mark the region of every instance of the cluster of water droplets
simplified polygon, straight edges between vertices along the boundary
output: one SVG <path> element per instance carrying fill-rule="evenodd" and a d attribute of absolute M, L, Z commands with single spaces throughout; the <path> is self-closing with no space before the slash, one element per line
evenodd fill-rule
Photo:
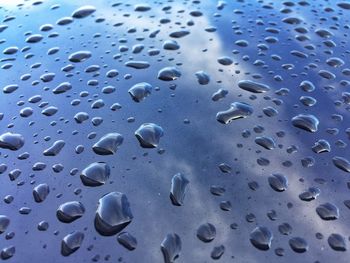
<path fill-rule="evenodd" d="M 283 256 L 289 262 L 301 254 L 306 255 L 300 262 L 347 261 L 350 202 L 348 197 L 350 164 L 346 141 L 350 138 L 349 118 L 350 86 L 349 52 L 350 3 L 323 1 L 287 1 L 275 2 L 242 0 L 212 3 L 185 0 L 182 4 L 174 1 L 165 2 L 127 3 L 110 1 L 89 4 L 47 1 L 25 1 L 11 8 L 1 3 L 0 10 L 4 17 L 0 25 L 2 103 L 0 115 L 0 167 L 3 201 L 0 217 L 0 258 L 23 263 L 31 253 L 39 256 L 43 250 L 60 252 L 59 263 L 82 258 L 86 261 L 153 262 L 165 261 L 202 262 L 204 257 L 224 262 L 243 261 L 248 254 L 250 261 L 279 262 Z M 38 15 L 38 22 L 29 23 Z"/>

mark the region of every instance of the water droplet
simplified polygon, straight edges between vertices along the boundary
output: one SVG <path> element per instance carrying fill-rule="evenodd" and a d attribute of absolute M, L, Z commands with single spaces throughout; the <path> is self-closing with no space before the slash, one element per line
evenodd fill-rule
<path fill-rule="evenodd" d="M 141 147 L 146 148 L 155 148 L 158 146 L 160 139 L 164 134 L 163 129 L 159 126 L 153 123 L 144 123 L 135 131 L 135 135 L 139 142 Z"/>
<path fill-rule="evenodd" d="M 44 201 L 48 195 L 50 191 L 49 186 L 45 183 L 44 183 L 36 186 L 33 190 L 33 196 L 35 201 L 39 203 Z"/>
<path fill-rule="evenodd" d="M 73 11 L 72 16 L 74 18 L 75 18 L 79 19 L 84 18 L 90 15 L 96 11 L 96 9 L 95 7 L 90 5 L 85 5 L 87 6 L 83 6 Z"/>
<path fill-rule="evenodd" d="M 270 87 L 264 84 L 249 80 L 242 80 L 238 82 L 238 86 L 242 89 L 253 93 L 262 93 L 266 92 L 270 90 Z"/>
<path fill-rule="evenodd" d="M 175 31 L 169 34 L 170 37 L 177 38 L 181 38 L 188 35 L 189 34 L 191 33 L 187 30 L 181 30 L 179 31 Z"/>
<path fill-rule="evenodd" d="M 232 205 L 230 201 L 221 201 L 220 204 L 220 208 L 224 211 L 230 211 L 232 207 Z"/>
<path fill-rule="evenodd" d="M 226 66 L 230 65 L 234 62 L 233 61 L 230 57 L 224 56 L 223 57 L 219 57 L 217 60 L 219 64 Z"/>
<path fill-rule="evenodd" d="M 305 191 L 299 195 L 299 198 L 304 201 L 310 201 L 316 199 L 320 193 L 321 192 L 319 188 L 314 187 L 310 187 L 307 191 Z"/>
<path fill-rule="evenodd" d="M 139 102 L 140 102 L 149 95 L 150 95 L 152 90 L 152 86 L 149 83 L 143 82 L 136 84 L 129 89 L 128 91 L 134 101 Z"/>
<path fill-rule="evenodd" d="M 128 200 L 125 194 L 118 192 L 110 192 L 99 199 L 98 206 L 96 213 L 95 220 L 95 228 L 101 235 L 105 236 L 109 236 L 117 234 L 121 231 L 132 221 L 133 217 Z"/>
<path fill-rule="evenodd" d="M 329 236 L 328 241 L 329 246 L 336 251 L 346 251 L 347 249 L 346 243 L 344 238 L 343 236 L 339 234 L 334 233 Z"/>
<path fill-rule="evenodd" d="M 294 237 L 289 240 L 289 244 L 293 251 L 299 253 L 303 253 L 307 251 L 308 249 L 308 244 L 305 239 L 304 239 L 300 237 Z"/>
<path fill-rule="evenodd" d="M 146 4 L 138 4 L 134 6 L 134 11 L 141 12 L 143 12 L 151 10 L 151 6 L 150 6 Z"/>
<path fill-rule="evenodd" d="M 49 226 L 48 222 L 44 221 L 40 221 L 42 222 L 39 222 L 37 227 L 39 231 L 46 231 L 49 227 Z"/>
<path fill-rule="evenodd" d="M 229 109 L 225 111 L 221 111 L 217 113 L 216 118 L 220 123 L 227 124 L 237 119 L 249 117 L 253 112 L 253 107 L 248 104 L 239 102 L 235 102 L 231 104 Z"/>
<path fill-rule="evenodd" d="M 271 246 L 271 242 L 273 238 L 273 235 L 271 231 L 266 227 L 263 227 L 259 226 L 261 227 L 256 227 L 250 234 L 250 240 L 251 242 L 257 249 L 262 250 L 268 250 Z"/>
<path fill-rule="evenodd" d="M 97 154 L 102 155 L 108 155 L 115 154 L 118 148 L 123 142 L 123 140 L 124 140 L 122 135 L 118 133 L 109 133 L 105 135 L 97 142 L 92 146 L 93 151 Z"/>
<path fill-rule="evenodd" d="M 26 107 L 20 110 L 20 116 L 26 118 L 30 117 L 33 113 L 34 112 L 32 108 L 30 107 Z"/>
<path fill-rule="evenodd" d="M 219 101 L 219 100 L 224 98 L 228 94 L 228 90 L 223 89 L 219 89 L 219 90 L 215 92 L 212 96 L 212 100 L 215 101 Z"/>
<path fill-rule="evenodd" d="M 288 182 L 287 178 L 283 175 L 279 174 L 271 174 L 273 175 L 269 176 L 268 181 L 270 185 L 274 190 L 278 192 L 282 192 L 286 190 L 288 186 Z"/>
<path fill-rule="evenodd" d="M 92 55 L 90 51 L 86 51 L 82 50 L 83 51 L 78 51 L 73 53 L 68 57 L 69 61 L 77 63 L 80 62 L 82 62 L 90 58 Z"/>
<path fill-rule="evenodd" d="M 84 122 L 85 121 L 89 119 L 89 114 L 85 112 L 80 112 L 74 115 L 74 121 L 75 119 L 76 123 L 80 123 L 79 124 Z"/>
<path fill-rule="evenodd" d="M 136 238 L 129 233 L 127 232 L 123 232 L 119 234 L 118 233 L 117 239 L 119 243 L 127 249 L 130 250 L 134 250 L 137 246 L 137 242 Z"/>
<path fill-rule="evenodd" d="M 282 248 L 277 248 L 275 249 L 275 253 L 277 256 L 281 256 L 280 257 L 285 255 L 285 250 Z"/>
<path fill-rule="evenodd" d="M 44 149 L 43 155 L 46 156 L 54 156 L 58 155 L 65 145 L 65 142 L 62 140 L 58 140 L 57 142 L 56 140 L 52 146 L 45 150 Z"/>
<path fill-rule="evenodd" d="M 19 48 L 15 46 L 11 46 L 13 47 L 8 47 L 3 50 L 3 54 L 8 55 L 12 55 L 18 52 Z"/>
<path fill-rule="evenodd" d="M 278 228 L 279 232 L 283 235 L 288 235 L 292 233 L 292 227 L 287 223 L 282 223 L 282 224 L 278 226 Z"/>
<path fill-rule="evenodd" d="M 20 134 L 7 132 L 7 133 L 2 134 L 0 137 L 0 148 L 7 149 L 14 151 L 18 150 L 23 147 L 24 143 L 24 137 Z"/>
<path fill-rule="evenodd" d="M 272 150 L 272 149 L 276 148 L 276 145 L 273 139 L 269 137 L 258 137 L 255 139 L 255 143 L 263 147 L 268 150 Z"/>
<path fill-rule="evenodd" d="M 85 208 L 81 202 L 75 201 L 72 201 L 68 202 L 61 204 L 57 210 L 56 214 L 58 219 L 62 222 L 66 223 L 70 223 L 76 220 L 81 217 L 82 217 L 85 212 Z"/>
<path fill-rule="evenodd" d="M 0 215 L 0 234 L 4 233 L 9 225 L 10 223 L 10 218 L 8 216 L 4 215 Z"/>
<path fill-rule="evenodd" d="M 215 185 L 212 185 L 210 188 L 210 192 L 214 195 L 220 196 L 224 194 L 226 190 L 225 189 L 224 187 Z"/>
<path fill-rule="evenodd" d="M 265 107 L 267 108 L 263 108 L 263 112 L 266 116 L 271 117 L 273 117 L 277 115 L 278 113 L 278 112 L 275 108 L 271 107 Z"/>
<path fill-rule="evenodd" d="M 195 73 L 195 75 L 197 78 L 199 84 L 202 85 L 207 85 L 210 81 L 210 77 L 206 72 L 202 71 L 199 71 Z"/>
<path fill-rule="evenodd" d="M 311 92 L 315 90 L 315 88 L 314 84 L 310 81 L 305 80 L 300 83 L 299 88 L 306 92 Z"/>
<path fill-rule="evenodd" d="M 300 114 L 292 118 L 292 125 L 296 127 L 304 130 L 310 132 L 316 132 L 318 128 L 319 121 L 314 115 L 308 114 Z"/>
<path fill-rule="evenodd" d="M 342 8 L 346 10 L 350 10 L 350 3 L 346 2 L 339 2 L 341 3 L 337 3 L 337 7 L 338 5 L 341 9 Z"/>
<path fill-rule="evenodd" d="M 335 57 L 333 57 L 328 59 L 327 58 L 326 62 L 328 65 L 335 68 L 343 66 L 345 63 L 342 59 Z"/>
<path fill-rule="evenodd" d="M 74 231 L 64 237 L 61 244 L 61 254 L 64 256 L 68 256 L 70 255 L 79 249 L 82 243 L 84 238 L 84 234 L 82 232 L 78 231 Z"/>
<path fill-rule="evenodd" d="M 71 17 L 63 17 L 56 21 L 56 24 L 62 26 L 67 25 L 73 22 L 73 18 Z"/>
<path fill-rule="evenodd" d="M 24 40 L 28 43 L 35 43 L 40 42 L 43 38 L 43 36 L 39 34 L 34 34 L 32 35 L 25 39 L 27 40 Z"/>
<path fill-rule="evenodd" d="M 93 187 L 103 185 L 108 179 L 110 175 L 110 168 L 106 163 L 102 162 L 95 162 L 93 163 L 92 163 L 88 166 L 82 171 L 80 176 L 81 180 L 85 186 L 89 186 Z"/>
<path fill-rule="evenodd" d="M 233 168 L 229 165 L 225 163 L 222 163 L 218 165 L 219 168 L 222 173 L 231 173 L 232 169 Z"/>
<path fill-rule="evenodd" d="M 319 140 L 312 146 L 312 150 L 316 153 L 321 153 L 330 152 L 331 150 L 330 144 L 326 140 L 322 139 L 320 140 Z"/>
<path fill-rule="evenodd" d="M 8 94 L 12 93 L 18 89 L 20 87 L 16 84 L 12 84 L 8 85 L 3 88 L 3 92 L 6 94 Z"/>
<path fill-rule="evenodd" d="M 168 234 L 164 239 L 161 244 L 161 250 L 163 254 L 165 263 L 173 263 L 180 255 L 182 244 L 180 237 L 175 233 L 171 233 L 173 234 Z"/>
<path fill-rule="evenodd" d="M 303 22 L 304 21 L 300 18 L 294 17 L 285 17 L 287 18 L 283 18 L 282 21 L 282 22 L 293 25 L 297 25 Z"/>
<path fill-rule="evenodd" d="M 174 40 L 166 40 L 163 44 L 163 49 L 168 50 L 178 50 L 180 47 L 178 43 Z"/>
<path fill-rule="evenodd" d="M 317 214 L 324 220 L 333 220 L 338 219 L 339 215 L 339 210 L 334 204 L 330 203 L 325 203 L 320 205 L 316 208 L 316 210 Z"/>
<path fill-rule="evenodd" d="M 206 224 L 202 224 L 197 230 L 197 236 L 201 241 L 206 242 L 211 242 L 216 236 L 216 230 L 215 226 L 209 223 L 204 223 Z"/>
<path fill-rule="evenodd" d="M 0 255 L 3 260 L 6 260 L 14 256 L 15 252 L 16 251 L 15 246 L 6 246 L 8 247 L 4 247 L 1 251 Z"/>
<path fill-rule="evenodd" d="M 333 157 L 332 161 L 335 166 L 340 169 L 346 172 L 350 173 L 350 162 L 346 159 L 343 157 L 342 157 L 337 156 Z"/>
<path fill-rule="evenodd" d="M 178 173 L 174 175 L 171 182 L 170 198 L 171 200 L 173 205 L 178 206 L 182 206 L 183 204 L 186 192 L 189 182 L 189 181 L 183 174 L 179 173 Z"/>
<path fill-rule="evenodd" d="M 315 98 L 308 96 L 301 96 L 300 99 L 299 99 L 302 104 L 306 106 L 310 107 L 314 106 L 317 102 Z"/>
<path fill-rule="evenodd" d="M 332 72 L 325 70 L 320 70 L 318 73 L 321 77 L 327 80 L 334 80 L 336 78 L 335 74 L 332 73 Z"/>
<path fill-rule="evenodd" d="M 170 81 L 175 80 L 181 76 L 181 73 L 177 68 L 173 67 L 166 67 L 162 69 L 158 72 L 158 79 L 165 81 Z"/>
<path fill-rule="evenodd" d="M 55 88 L 54 88 L 52 92 L 55 94 L 61 94 L 68 91 L 72 89 L 72 87 L 71 83 L 67 82 L 63 82 L 60 84 Z"/>
<path fill-rule="evenodd" d="M 150 67 L 150 66 L 149 62 L 145 61 L 129 61 L 125 63 L 125 66 L 130 67 L 136 69 L 145 69 L 149 67 Z"/>
<path fill-rule="evenodd" d="M 45 108 L 41 113 L 44 115 L 49 117 L 55 115 L 57 113 L 58 109 L 59 108 L 52 106 L 48 106 L 50 107 Z"/>
<path fill-rule="evenodd" d="M 221 246 L 215 246 L 212 251 L 211 254 L 211 258 L 215 260 L 216 260 L 220 259 L 222 255 L 223 255 L 225 251 L 225 246 L 223 245 L 219 245 Z"/>

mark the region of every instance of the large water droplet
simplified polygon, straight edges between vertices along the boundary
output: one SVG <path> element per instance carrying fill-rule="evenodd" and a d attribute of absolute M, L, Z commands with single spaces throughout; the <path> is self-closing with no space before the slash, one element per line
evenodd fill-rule
<path fill-rule="evenodd" d="M 93 151 L 97 154 L 102 155 L 108 155 L 115 154 L 118 148 L 122 143 L 124 139 L 122 135 L 118 133 L 109 133 L 105 135 L 102 138 L 92 146 Z"/>
<path fill-rule="evenodd" d="M 334 233 L 329 236 L 328 241 L 329 246 L 336 251 L 346 251 L 347 249 L 345 238 L 342 235 Z"/>
<path fill-rule="evenodd" d="M 62 222 L 66 223 L 70 223 L 76 220 L 81 217 L 82 217 L 85 212 L 85 208 L 81 202 L 75 201 L 72 201 L 68 202 L 61 204 L 57 210 L 56 214 L 58 219 Z"/>
<path fill-rule="evenodd" d="M 135 131 L 135 135 L 139 142 L 141 147 L 146 148 L 155 148 L 158 146 L 160 139 L 163 135 L 164 134 L 163 129 L 159 126 L 153 123 L 144 123 Z"/>
<path fill-rule="evenodd" d="M 339 211 L 338 207 L 331 203 L 325 203 L 320 205 L 316 208 L 316 210 L 317 214 L 324 220 L 334 220 L 338 218 L 339 216 Z"/>
<path fill-rule="evenodd" d="M 7 132 L 7 133 L 2 134 L 0 137 L 0 148 L 7 149 L 14 151 L 18 150 L 23 147 L 25 140 L 24 142 L 24 137 L 20 134 Z"/>
<path fill-rule="evenodd" d="M 110 236 L 116 234 L 122 230 L 132 221 L 133 217 L 128 200 L 125 194 L 118 192 L 110 192 L 99 199 L 98 206 L 96 213 L 95 220 L 95 228 L 101 235 L 106 236 Z"/>
<path fill-rule="evenodd" d="M 7 246 L 2 249 L 0 254 L 1 258 L 1 259 L 6 260 L 14 256 L 14 255 L 16 251 L 15 246 Z"/>
<path fill-rule="evenodd" d="M 94 162 L 87 166 L 81 173 L 80 177 L 82 181 L 85 186 L 91 186 L 91 187 L 103 185 L 108 179 L 110 175 L 110 168 L 106 163 L 102 162 Z"/>
<path fill-rule="evenodd" d="M 316 132 L 318 128 L 319 121 L 314 115 L 308 114 L 300 114 L 292 118 L 292 125 L 296 127 L 304 130 L 310 132 Z"/>

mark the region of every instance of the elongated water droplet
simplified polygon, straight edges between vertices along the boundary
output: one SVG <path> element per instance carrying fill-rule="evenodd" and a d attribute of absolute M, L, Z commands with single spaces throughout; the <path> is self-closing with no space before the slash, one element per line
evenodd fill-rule
<path fill-rule="evenodd" d="M 180 255 L 181 250 L 182 246 L 182 243 L 180 237 L 175 233 L 171 233 L 173 234 L 168 234 L 164 239 L 161 244 L 161 250 L 163 254 L 165 263 L 173 263 Z"/>
<path fill-rule="evenodd" d="M 173 204 L 174 205 L 179 206 L 183 205 L 184 200 L 186 192 L 188 187 L 189 181 L 183 174 L 179 173 L 178 173 L 173 176 L 171 183 L 170 198 Z"/>
<path fill-rule="evenodd" d="M 220 123 L 227 124 L 237 119 L 245 118 L 249 116 L 253 113 L 253 107 L 248 104 L 240 102 L 235 102 L 231 104 L 229 109 L 225 111 L 221 111 L 217 113 L 216 118 Z"/>

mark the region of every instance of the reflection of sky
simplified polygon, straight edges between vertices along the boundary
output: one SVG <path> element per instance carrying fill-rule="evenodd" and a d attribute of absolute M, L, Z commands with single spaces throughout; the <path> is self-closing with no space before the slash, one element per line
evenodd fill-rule
<path fill-rule="evenodd" d="M 23 172 L 19 179 L 26 183 L 18 187 L 5 176 L 0 179 L 6 190 L 2 195 L 13 194 L 16 200 L 10 205 L 3 205 L 3 213 L 11 216 L 9 231 L 16 231 L 15 239 L 7 241 L 3 237 L 0 241 L 1 247 L 14 244 L 17 252 L 12 262 L 29 257 L 40 261 L 43 256 L 54 255 L 58 262 L 63 262 L 59 252 L 61 238 L 73 230 L 85 231 L 83 247 L 64 262 L 75 262 L 83 258 L 87 263 L 95 255 L 112 255 L 113 262 L 122 255 L 126 262 L 139 262 L 140 258 L 148 258 L 147 262 L 161 262 L 160 243 L 167 233 L 176 232 L 182 239 L 183 247 L 179 262 L 210 262 L 209 255 L 212 248 L 222 244 L 227 248 L 221 262 L 231 262 L 233 257 L 240 262 L 276 262 L 282 260 L 274 255 L 273 248 L 282 247 L 286 249 L 285 261 L 313 262 L 317 260 L 345 262 L 345 256 L 330 250 L 326 240 L 330 233 L 341 233 L 346 237 L 349 230 L 346 220 L 349 212 L 342 202 L 347 198 L 346 175 L 331 164 L 330 159 L 335 155 L 348 157 L 346 149 L 339 149 L 334 144 L 337 139 L 347 140 L 345 134 L 347 118 L 344 108 L 335 108 L 333 101 L 340 96 L 342 89 L 337 83 L 322 80 L 316 73 L 326 67 L 324 61 L 327 57 L 322 46 L 314 51 L 316 55 L 305 61 L 288 55 L 291 49 L 303 50 L 303 43 L 284 40 L 295 35 L 291 26 L 279 23 L 286 16 L 277 12 L 283 6 L 277 3 L 275 10 L 264 10 L 257 14 L 249 12 L 253 7 L 243 8 L 240 3 L 230 4 L 222 11 L 215 10 L 216 3 L 200 4 L 204 17 L 192 18 L 196 25 L 188 28 L 192 34 L 178 40 L 182 52 L 161 50 L 160 56 L 150 57 L 146 55 L 147 49 L 160 47 L 170 32 L 181 29 L 190 17 L 187 12 L 178 14 L 179 10 L 195 10 L 197 5 L 173 3 L 171 14 L 165 15 L 160 7 L 139 15 L 132 12 L 134 5 L 112 8 L 103 1 L 94 1 L 93 5 L 98 8 L 93 18 L 86 18 L 64 27 L 55 26 L 54 31 L 61 35 L 31 46 L 30 52 L 36 55 L 27 61 L 18 52 L 13 68 L 1 71 L 6 75 L 0 79 L 1 86 L 19 82 L 20 88 L 14 93 L 2 97 L 1 111 L 6 115 L 0 125 L 5 132 L 8 123 L 14 123 L 12 130 L 24 134 L 27 144 L 20 150 L 31 152 L 29 161 L 17 161 L 15 152 L 2 160 L 11 169 L 20 168 Z M 120 191 L 127 194 L 135 220 L 126 229 L 139 240 L 136 251 L 128 252 L 118 244 L 115 237 L 100 237 L 92 227 L 97 200 L 108 191 Z M 10 27 L 0 35 L 7 40 L 0 48 L 16 45 L 20 48 L 26 46 L 24 32 L 38 33 L 40 25 L 47 23 L 55 24 L 58 19 L 68 15 L 85 1 L 60 1 L 61 9 L 49 10 L 54 1 L 33 7 L 27 2 L 18 14 L 11 6 L 11 15 L 16 15 L 16 19 L 8 23 Z M 263 77 L 260 81 L 268 84 L 275 90 L 284 87 L 291 91 L 287 97 L 282 97 L 284 105 L 276 106 L 261 94 L 252 102 L 248 93 L 238 89 L 236 82 L 259 72 Z M 80 170 L 93 161 L 107 161 L 112 167 L 111 184 L 92 189 L 83 187 L 78 176 L 69 176 L 69 171 L 76 166 Z M 157 154 L 156 150 L 141 150 L 132 133 L 144 122 L 153 122 L 163 126 L 165 133 L 160 145 L 167 151 L 162 155 Z M 22 107 L 15 105 L 20 100 L 25 101 L 34 94 L 42 94 L 43 100 L 60 109 L 56 116 L 48 118 L 40 114 L 41 109 L 36 105 L 31 105 L 36 111 L 28 120 L 19 117 L 12 119 Z M 225 125 L 218 123 L 215 118 L 216 112 L 227 109 L 232 101 L 240 101 L 252 104 L 255 111 L 252 117 Z M 115 156 L 102 157 L 92 154 L 91 145 L 107 132 L 118 132 L 124 135 L 125 141 Z M 57 223 L 55 212 L 60 203 L 79 199 L 86 207 L 85 216 L 70 224 Z M 183 208 L 172 206 L 169 197 L 171 177 L 181 171 L 191 181 Z M 40 160 L 47 164 L 46 171 L 35 173 L 35 183 L 47 182 L 51 188 L 50 196 L 43 204 L 35 204 L 32 197 L 31 166 Z M 267 252 L 256 251 L 249 242 L 249 233 L 257 225 L 268 226 L 274 234 L 272 249 Z M 304 110 L 317 115 L 321 121 L 318 134 L 308 134 L 291 127 L 290 118 Z M 279 235 L 277 226 L 286 221 L 293 227 L 292 236 L 303 236 L 310 244 L 310 251 L 301 255 L 292 252 L 288 245 L 289 237 Z M 68 55 L 80 49 L 93 51 L 92 59 L 75 66 L 80 73 L 68 79 L 58 69 L 67 64 Z M 265 56 L 259 56 L 256 47 L 269 33 L 263 31 L 270 21 L 275 21 L 281 31 L 279 44 L 269 44 L 270 49 Z M 161 88 L 139 104 L 133 102 L 127 92 L 132 85 L 143 80 Z M 312 79 L 318 90 L 312 94 L 319 102 L 311 109 L 305 109 L 297 100 L 303 93 L 297 86 L 303 79 Z M 169 89 L 169 84 L 156 79 L 157 71 L 165 66 L 171 66 L 181 62 L 182 77 L 176 83 L 176 90 Z M 283 148 L 268 152 L 255 145 L 253 127 L 258 124 L 265 128 L 264 135 L 273 137 Z M 322 221 L 315 213 L 316 206 L 325 202 L 334 202 L 340 209 L 340 218 L 335 221 Z M 195 232 L 199 225 L 207 221 L 217 227 L 217 237 L 211 244 L 204 244 L 196 238 Z M 268 186 L 267 177 L 272 173 L 284 173 L 289 179 L 289 189 L 283 193 L 276 193 Z M 89 112 L 90 118 L 101 115 L 105 120 L 100 127 L 93 127 L 91 123 L 76 124 L 72 117 L 79 111 Z M 42 151 L 59 139 L 64 139 L 67 144 L 59 156 L 54 158 L 42 157 Z M 332 146 L 332 152 L 317 156 L 309 149 L 315 141 L 322 138 L 328 139 Z M 130 48 L 137 43 L 144 43 L 146 47 L 142 54 L 132 55 L 130 51 L 122 55 L 120 60 L 114 60 L 113 55 L 118 54 L 118 45 L 126 45 Z M 62 81 L 70 81 L 74 87 L 68 99 L 65 94 L 55 95 L 42 89 L 47 85 L 51 90 Z M 321 194 L 317 200 L 307 203 L 300 201 L 298 195 L 310 186 L 321 187 Z M 148 60 L 151 64 L 150 69 L 140 70 L 128 69 L 123 65 L 131 56 L 136 60 Z M 53 82 L 31 86 L 32 81 L 37 79 L 46 71 L 58 74 Z M 198 85 L 194 73 L 202 69 L 211 76 L 211 84 L 204 86 Z M 108 65 L 94 78 L 83 71 L 90 64 Z M 229 89 L 228 97 L 218 102 L 211 102 L 211 95 L 219 88 Z M 106 106 L 99 110 L 91 110 L 89 99 L 94 99 L 94 93 L 105 101 Z M 212 184 L 226 186 L 224 197 L 213 197 L 208 190 Z M 260 117 L 265 106 L 275 106 L 280 114 L 275 118 Z M 317 166 L 307 169 L 301 167 L 300 159 L 310 155 L 315 158 Z M 231 175 L 221 175 L 216 165 L 223 162 L 230 164 L 235 172 Z M 306 8 L 299 8 L 297 15 L 305 20 L 308 26 L 315 22 Z M 238 65 L 220 66 L 216 61 L 219 56 L 231 56 Z M 104 73 L 113 68 L 119 69 L 119 79 L 106 80 Z M 78 98 L 81 91 L 90 91 L 77 108 L 70 105 L 71 100 Z M 219 202 L 227 199 L 234 205 L 231 212 L 220 211 Z M 47 220 L 51 226 L 47 232 L 38 232 L 35 225 L 42 220 Z M 320 68 L 306 71 L 302 67 L 320 57 Z M 106 96 L 99 91 L 106 85 L 115 85 L 117 92 Z M 52 173 L 51 166 L 56 163 L 64 163 L 65 170 L 58 174 Z M 16 213 L 21 206 L 31 206 L 32 213 L 26 216 Z M 279 219 L 272 223 L 265 214 L 272 209 L 276 210 Z M 339 136 L 331 136 L 324 131 L 329 127 L 337 127 L 341 131 Z M 256 159 L 260 157 L 268 158 L 271 163 L 266 167 L 257 166 Z M 344 121 L 338 124 L 330 119 L 333 113 L 344 114 Z M 240 39 L 246 39 L 251 44 L 246 48 L 240 48 L 233 43 Z M 79 156 L 73 153 L 77 144 L 85 144 L 85 152 Z M 296 68 L 290 72 L 280 68 L 283 63 L 296 63 Z M 109 111 L 109 106 L 117 101 L 124 107 L 118 112 Z M 299 146 L 299 153 L 287 154 L 285 149 L 292 144 Z M 251 65 L 257 59 L 264 60 L 269 67 L 265 69 Z M 254 180 L 261 186 L 256 192 L 249 190 L 247 183 Z M 249 213 L 255 213 L 257 223 L 247 223 L 244 216 Z M 50 57 L 45 51 L 54 46 L 60 47 L 60 52 Z M 336 88 L 335 92 L 325 93 L 321 87 L 332 83 Z M 100 83 L 96 88 L 85 85 L 89 79 L 98 79 Z M 173 23 L 159 26 L 158 19 L 167 16 Z M 248 139 L 243 139 L 240 132 L 249 128 L 253 135 Z M 32 78 L 25 82 L 19 81 L 19 76 L 31 72 Z M 337 46 L 334 55 L 340 56 L 348 47 Z M 148 39 L 149 33 L 160 28 L 158 38 Z M 266 25 L 255 26 L 255 20 L 260 14 Z M 270 58 L 271 53 L 280 55 L 283 59 L 277 63 Z M 207 26 L 217 26 L 217 32 L 209 33 L 204 30 Z M 317 185 L 314 178 L 323 178 L 328 182 L 324 185 Z M 279 83 L 272 79 L 275 74 L 281 75 L 285 80 Z M 275 133 L 281 130 L 287 131 L 285 138 L 278 138 Z M 97 132 L 97 137 L 91 141 L 85 138 L 91 132 Z M 293 161 L 293 166 L 287 169 L 281 163 L 287 160 Z M 123 33 L 130 27 L 136 27 L 137 33 L 129 34 Z M 320 38 L 310 32 L 313 43 L 320 44 Z M 41 68 L 29 70 L 34 62 L 42 62 Z M 324 234 L 325 240 L 316 241 L 315 232 Z M 74 188 L 83 188 L 81 196 L 74 196 Z M 107 20 L 98 24 L 91 21 L 101 16 Z M 239 26 L 243 35 L 234 34 L 233 26 Z M 232 13 L 235 8 L 245 11 L 245 16 Z M 237 231 L 229 228 L 230 223 L 238 223 Z M 340 43 L 341 35 L 336 31 L 335 43 Z M 122 78 L 127 72 L 132 74 L 130 81 Z M 126 119 L 132 116 L 137 120 L 133 123 L 127 123 Z M 338 75 L 336 80 L 343 78 L 339 70 L 331 70 Z M 145 42 L 134 40 L 139 36 L 146 36 Z M 111 26 L 119 22 L 125 22 L 120 28 Z M 47 143 L 42 139 L 49 135 L 53 138 Z M 243 55 L 249 55 L 250 61 L 242 61 Z M 189 125 L 182 123 L 186 117 L 191 121 Z M 53 120 L 57 121 L 56 127 L 48 124 Z M 293 208 L 287 209 L 287 202 L 293 203 Z M 73 130 L 79 130 L 79 135 L 72 136 Z M 94 33 L 101 33 L 101 37 L 93 38 Z M 240 50 L 239 54 L 231 54 L 234 49 Z M 121 39 L 127 39 L 127 43 L 117 43 Z M 220 13 L 221 17 L 215 18 L 214 12 Z M 34 126 L 28 126 L 29 121 L 35 121 Z M 271 98 L 279 97 L 270 91 Z M 301 74 L 297 79 L 291 73 Z M 60 117 L 70 121 L 67 125 Z M 93 244 L 92 252 L 86 249 Z M 60 198 L 54 197 L 60 193 L 64 195 Z M 60 231 L 57 236 L 52 233 L 56 230 Z M 301 76 L 304 70 L 309 76 Z M 244 148 L 236 147 L 240 142 Z"/>

